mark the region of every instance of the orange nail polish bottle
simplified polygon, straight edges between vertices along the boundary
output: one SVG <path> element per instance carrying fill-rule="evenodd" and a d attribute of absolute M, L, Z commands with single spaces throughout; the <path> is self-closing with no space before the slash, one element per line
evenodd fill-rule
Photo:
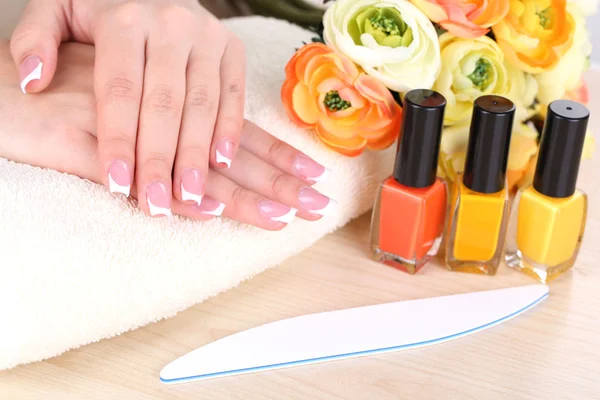
<path fill-rule="evenodd" d="M 447 187 L 444 181 L 436 177 L 438 158 L 446 99 L 436 91 L 419 89 L 408 92 L 404 99 L 402 133 L 396 156 L 393 174 L 380 185 L 374 205 L 371 226 L 371 246 L 375 260 L 410 273 L 415 273 L 435 255 L 439 249 L 444 227 L 447 204 Z"/>

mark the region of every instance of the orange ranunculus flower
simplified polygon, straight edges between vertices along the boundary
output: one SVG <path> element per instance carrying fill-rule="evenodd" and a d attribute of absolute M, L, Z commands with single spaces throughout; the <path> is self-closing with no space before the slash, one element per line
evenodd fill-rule
<path fill-rule="evenodd" d="M 508 14 L 510 0 L 410 0 L 419 8 L 433 21 L 437 23 L 453 35 L 462 38 L 475 38 L 486 35 L 489 30 L 488 28 L 494 25 L 504 18 Z"/>
<path fill-rule="evenodd" d="M 349 156 L 357 156 L 366 148 L 377 150 L 389 147 L 399 135 L 402 111 L 389 90 L 381 83 L 358 68 L 351 60 L 320 43 L 311 43 L 299 49 L 286 66 L 286 78 L 281 91 L 283 104 L 291 120 L 300 127 L 314 128 L 317 136 L 325 145 L 342 154 Z"/>
<path fill-rule="evenodd" d="M 566 0 L 511 0 L 509 11 L 505 18 L 492 27 L 493 32 L 500 47 L 511 64 L 528 73 L 540 73 L 550 70 L 556 66 L 561 58 L 571 47 L 575 29 L 574 17 L 567 11 Z"/>

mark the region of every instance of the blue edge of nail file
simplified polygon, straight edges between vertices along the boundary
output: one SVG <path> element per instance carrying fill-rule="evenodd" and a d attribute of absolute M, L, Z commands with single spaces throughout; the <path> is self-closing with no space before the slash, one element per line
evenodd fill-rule
<path fill-rule="evenodd" d="M 322 362 L 377 354 L 431 345 L 459 338 L 492 327 L 510 319 L 532 308 L 548 296 L 549 288 L 545 285 L 529 285 L 527 286 L 375 305 L 313 314 L 276 321 L 225 337 L 195 350 L 181 357 L 164 367 L 160 374 L 161 383 L 172 384 L 284 368 Z"/>

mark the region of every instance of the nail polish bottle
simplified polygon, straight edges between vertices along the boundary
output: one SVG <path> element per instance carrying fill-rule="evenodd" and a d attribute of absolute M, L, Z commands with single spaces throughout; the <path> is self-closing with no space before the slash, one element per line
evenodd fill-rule
<path fill-rule="evenodd" d="M 586 225 L 587 203 L 587 195 L 582 191 L 575 188 L 585 139 L 589 115 L 589 111 L 584 105 L 568 100 L 559 100 L 550 104 L 542 136 L 533 184 L 520 190 L 516 196 L 512 211 L 506 255 L 506 261 L 509 266 L 518 269 L 544 283 L 548 282 L 571 268 L 576 260 Z"/>
<path fill-rule="evenodd" d="M 501 261 L 507 227 L 509 195 L 506 180 L 506 171 L 515 110 L 514 104 L 508 99 L 498 96 L 482 96 L 475 101 L 472 118 L 464 172 L 457 177 L 452 189 L 452 197 L 450 205 L 446 243 L 446 263 L 449 270 L 494 275 Z"/>
<path fill-rule="evenodd" d="M 447 189 L 444 181 L 436 177 L 438 158 L 446 100 L 441 94 L 430 90 L 414 90 L 407 93 L 404 99 L 402 131 L 400 142 L 397 151 L 393 175 L 384 180 L 379 187 L 374 206 L 371 224 L 371 246 L 375 260 L 410 273 L 415 273 L 438 251 L 443 233 L 445 216 L 447 205 Z"/>

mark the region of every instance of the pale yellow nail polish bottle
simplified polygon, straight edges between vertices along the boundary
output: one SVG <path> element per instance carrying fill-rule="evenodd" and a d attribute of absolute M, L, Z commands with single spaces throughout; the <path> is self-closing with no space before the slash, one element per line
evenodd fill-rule
<path fill-rule="evenodd" d="M 573 101 L 559 100 L 550 104 L 542 136 L 533 185 L 520 189 L 513 205 L 505 258 L 508 265 L 529 275 L 544 283 L 555 278 L 572 267 L 576 259 L 585 229 L 587 209 L 587 195 L 576 188 L 576 184 L 589 116 L 587 107 Z"/>

